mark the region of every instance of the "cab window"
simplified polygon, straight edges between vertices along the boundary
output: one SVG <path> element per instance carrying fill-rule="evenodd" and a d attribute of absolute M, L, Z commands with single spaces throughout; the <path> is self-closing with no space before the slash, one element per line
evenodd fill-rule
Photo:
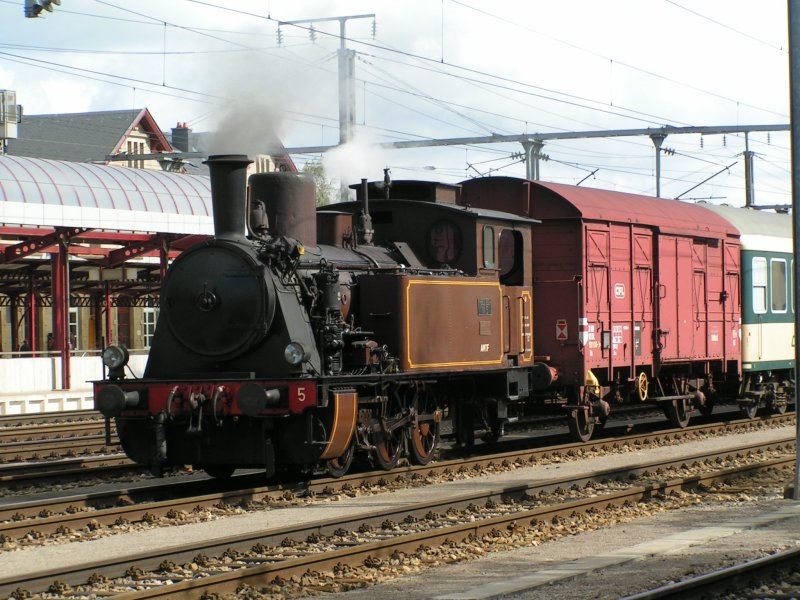
<path fill-rule="evenodd" d="M 493 268 L 496 266 L 495 251 L 495 237 L 494 228 L 490 226 L 484 226 L 483 231 L 483 249 L 484 267 L 489 268 Z"/>
<path fill-rule="evenodd" d="M 501 283 L 505 285 L 523 285 L 523 240 L 520 232 L 509 229 L 503 229 L 500 233 L 498 244 L 498 258 Z"/>

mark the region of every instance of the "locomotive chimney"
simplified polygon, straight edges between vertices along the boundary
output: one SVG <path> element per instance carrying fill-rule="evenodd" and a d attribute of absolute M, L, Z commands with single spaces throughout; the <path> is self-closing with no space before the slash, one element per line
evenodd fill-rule
<path fill-rule="evenodd" d="M 246 174 L 247 166 L 253 162 L 247 155 L 212 155 L 203 163 L 208 165 L 210 176 L 214 230 L 216 238 L 233 239 L 243 238 L 245 234 L 246 212 Z"/>

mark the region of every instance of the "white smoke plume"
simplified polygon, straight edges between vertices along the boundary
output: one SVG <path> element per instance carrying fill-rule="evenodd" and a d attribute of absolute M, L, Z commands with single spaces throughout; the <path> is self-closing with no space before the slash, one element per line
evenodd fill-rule
<path fill-rule="evenodd" d="M 344 145 L 329 151 L 323 156 L 323 164 L 327 175 L 331 178 L 338 178 L 344 186 L 360 183 L 361 179 L 365 178 L 371 181 L 383 181 L 383 170 L 389 163 L 388 153 L 376 146 L 368 136 L 361 134 L 357 134 L 353 140 Z"/>

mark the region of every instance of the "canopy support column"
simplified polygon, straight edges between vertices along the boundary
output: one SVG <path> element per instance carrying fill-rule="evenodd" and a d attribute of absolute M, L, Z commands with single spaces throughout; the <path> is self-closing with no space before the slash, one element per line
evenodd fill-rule
<path fill-rule="evenodd" d="M 51 254 L 52 288 L 52 304 L 55 350 L 59 352 L 61 361 L 61 389 L 70 389 L 70 358 L 69 325 L 68 319 L 69 311 L 69 259 L 67 242 L 61 239 L 58 244 L 58 252 Z"/>

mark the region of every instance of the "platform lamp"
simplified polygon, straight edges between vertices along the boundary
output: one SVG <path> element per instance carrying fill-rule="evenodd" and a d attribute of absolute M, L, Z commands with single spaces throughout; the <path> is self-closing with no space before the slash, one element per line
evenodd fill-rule
<path fill-rule="evenodd" d="M 25 0 L 24 13 L 26 18 L 36 18 L 44 11 L 53 12 L 54 8 L 54 5 L 60 5 L 62 0 Z"/>

